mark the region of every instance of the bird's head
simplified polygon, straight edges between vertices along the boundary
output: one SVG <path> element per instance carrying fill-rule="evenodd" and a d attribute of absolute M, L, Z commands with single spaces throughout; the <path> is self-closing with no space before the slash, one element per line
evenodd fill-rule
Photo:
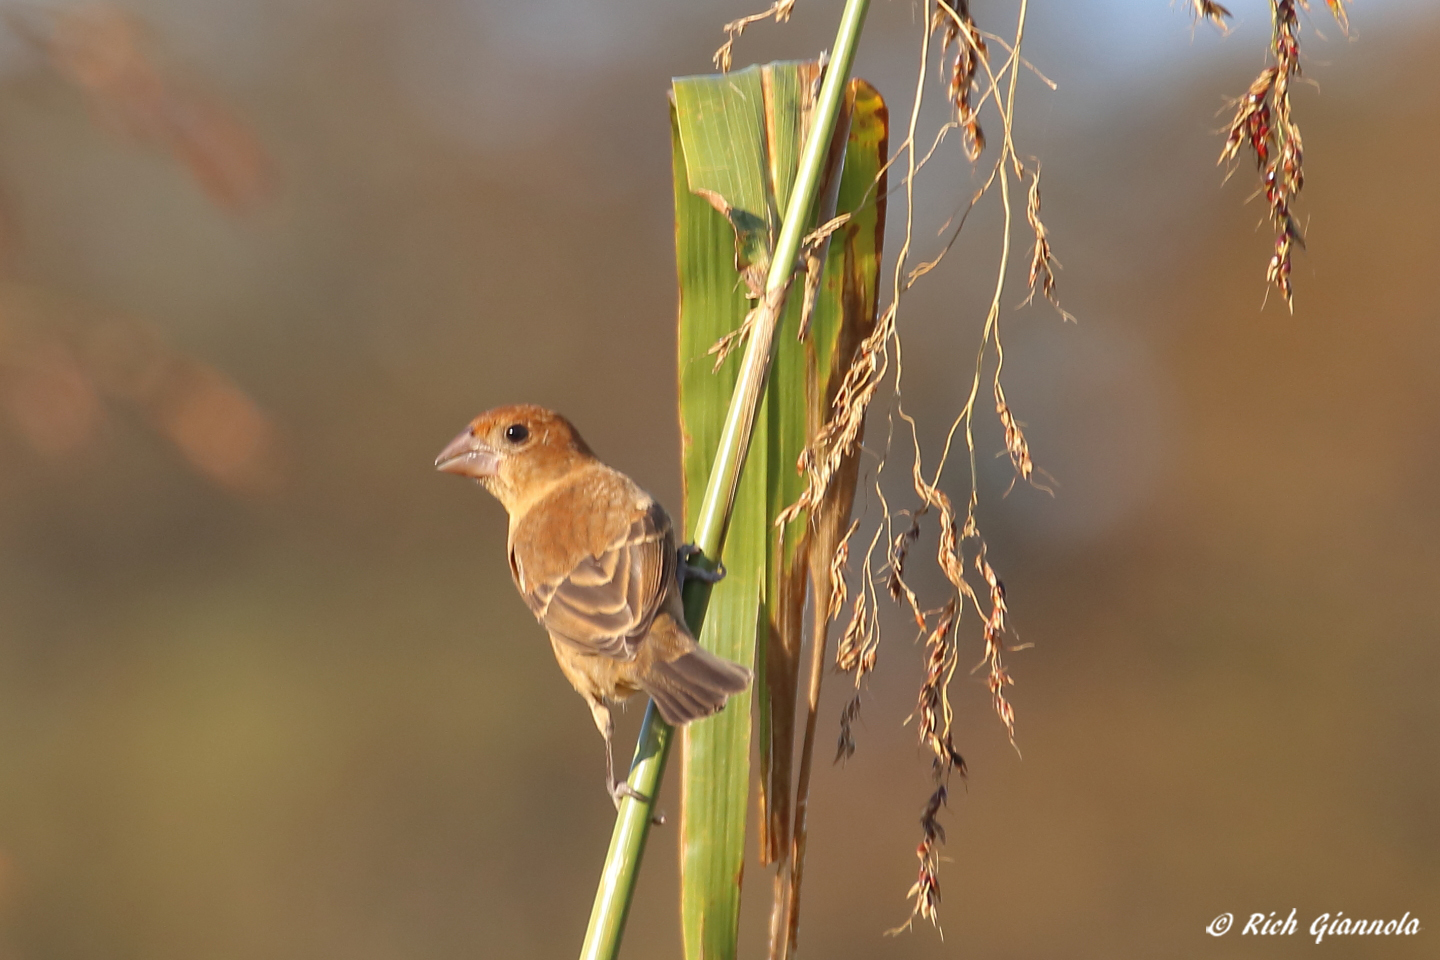
<path fill-rule="evenodd" d="M 512 514 L 579 466 L 594 460 L 594 455 L 570 422 L 557 413 L 535 405 L 522 404 L 498 407 L 481 414 L 442 450 L 435 463 L 437 470 L 474 478 L 485 486 Z"/>

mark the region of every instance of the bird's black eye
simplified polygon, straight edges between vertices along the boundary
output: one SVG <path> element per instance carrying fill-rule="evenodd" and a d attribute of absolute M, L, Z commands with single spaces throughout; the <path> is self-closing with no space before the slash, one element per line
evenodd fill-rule
<path fill-rule="evenodd" d="M 509 426 L 505 429 L 504 436 L 509 442 L 517 444 L 523 443 L 529 436 L 529 430 L 524 424 L 517 423 Z"/>

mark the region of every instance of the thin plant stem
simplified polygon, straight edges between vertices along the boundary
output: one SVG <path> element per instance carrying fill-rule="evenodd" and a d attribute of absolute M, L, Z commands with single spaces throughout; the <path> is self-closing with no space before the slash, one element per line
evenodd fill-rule
<path fill-rule="evenodd" d="M 771 263 L 764 295 L 746 349 L 695 528 L 695 544 L 712 565 L 722 553 L 736 491 L 773 357 L 776 328 L 793 278 L 802 239 L 808 231 L 825 161 L 870 0 L 846 0 L 832 56 L 818 95 L 813 120 Z M 646 709 L 629 778 L 630 785 L 647 799 L 643 802 L 628 796 L 622 800 L 581 951 L 580 960 L 614 960 L 617 956 L 673 733 L 651 704 Z M 694 635 L 700 634 L 711 585 L 698 577 L 685 583 L 686 621 Z"/>
<path fill-rule="evenodd" d="M 761 395 L 768 379 L 775 328 L 796 267 L 801 241 L 809 229 L 810 216 L 821 181 L 825 156 L 839 112 L 869 0 L 847 0 L 836 40 L 833 57 L 826 71 L 817 101 L 810 135 L 803 149 L 781 229 L 771 261 L 761 308 L 767 312 L 751 333 L 695 527 L 695 544 L 707 557 L 716 556 L 724 540 Z"/>
<path fill-rule="evenodd" d="M 812 642 L 807 691 L 805 724 L 796 787 L 796 797 L 789 864 L 790 876 L 780 905 L 781 915 L 777 930 L 772 933 L 772 957 L 784 958 L 793 955 L 798 937 L 800 899 L 808 837 L 808 802 L 817 726 L 819 701 L 826 659 L 829 611 L 823 599 L 829 597 L 829 575 L 817 569 L 812 569 Z"/>

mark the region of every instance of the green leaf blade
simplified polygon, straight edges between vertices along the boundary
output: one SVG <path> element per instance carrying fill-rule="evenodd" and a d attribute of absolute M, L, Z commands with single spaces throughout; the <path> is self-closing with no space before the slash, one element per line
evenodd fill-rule
<path fill-rule="evenodd" d="M 833 391 L 861 336 L 873 326 L 884 193 L 870 190 L 883 158 L 883 135 L 867 145 L 874 155 L 852 163 L 834 156 L 827 166 L 832 186 L 821 193 L 855 214 L 828 250 L 809 336 L 799 341 L 803 300 L 793 296 L 784 309 L 772 356 L 769 387 L 754 424 L 748 461 L 739 480 L 723 551 L 728 577 L 713 590 L 699 640 L 708 650 L 756 668 L 756 685 L 716 717 L 691 724 L 682 731 L 681 902 L 685 956 L 691 960 L 731 960 L 735 955 L 750 773 L 751 699 L 760 729 L 761 862 L 789 857 L 793 815 L 793 763 L 802 625 L 812 557 L 809 518 L 803 515 L 779 532 L 772 520 L 804 491 L 806 480 L 796 464 L 822 421 Z M 808 126 L 819 67 L 815 64 L 781 63 L 722 77 L 677 78 L 672 113 L 677 265 L 680 287 L 679 378 L 687 537 L 695 538 L 695 516 L 710 473 L 738 366 L 733 360 L 715 369 L 710 349 L 741 326 L 758 291 L 752 275 L 742 284 L 746 266 L 768 261 L 775 210 L 785 207 Z M 842 151 L 855 139 L 843 125 L 831 148 Z M 843 502 L 845 518 L 854 492 L 853 477 Z M 873 133 L 868 116 L 859 129 L 861 140 Z M 862 88 L 852 88 L 846 98 L 853 103 Z M 758 139 L 737 145 L 739 135 Z"/>
<path fill-rule="evenodd" d="M 676 109 L 672 114 L 672 146 L 675 193 L 677 270 L 680 287 L 679 361 L 681 434 L 687 540 L 693 537 L 698 504 L 705 490 L 737 372 L 733 362 L 716 371 L 709 350 L 716 341 L 739 326 L 750 307 L 733 265 L 736 234 L 729 221 L 711 203 L 691 192 L 680 120 L 682 98 L 677 81 Z M 687 725 L 682 734 L 681 869 L 682 931 L 686 958 L 727 958 L 734 957 L 750 782 L 751 691 L 732 698 L 720 715 Z M 763 465 L 763 418 L 757 420 L 750 456 L 752 468 L 742 473 L 733 506 L 725 552 L 728 575 L 712 590 L 699 642 L 708 649 L 742 664 L 753 664 L 764 567 L 763 542 L 746 533 L 765 523 L 763 467 L 754 470 L 756 456 Z"/>

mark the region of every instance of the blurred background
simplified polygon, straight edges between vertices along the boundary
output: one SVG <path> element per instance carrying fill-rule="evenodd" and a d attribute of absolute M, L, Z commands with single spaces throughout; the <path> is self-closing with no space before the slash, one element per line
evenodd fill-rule
<path fill-rule="evenodd" d="M 671 75 L 708 72 L 722 23 L 764 3 L 563 0 L 545 5 L 452 0 L 141 0 L 93 5 L 0 3 L 0 958 L 565 957 L 577 950 L 612 822 L 599 739 L 506 575 L 503 511 L 478 488 L 432 471 L 433 455 L 481 408 L 523 399 L 567 410 L 599 453 L 673 505 L 679 502 L 667 88 Z M 1044 204 L 1072 326 L 1043 304 L 1003 314 L 1009 399 L 1057 496 L 1010 483 L 998 426 L 980 429 L 982 521 L 1024 651 L 1011 654 L 1020 759 L 991 711 L 982 678 L 957 677 L 953 694 L 970 780 L 953 791 L 942 885 L 945 933 L 882 934 L 905 918 L 929 765 L 906 726 L 922 655 L 902 617 L 891 617 L 849 763 L 817 770 L 800 950 L 815 957 L 1308 957 L 1310 937 L 1211 939 L 1203 928 L 1219 912 L 1421 918 L 1419 937 L 1326 941 L 1329 957 L 1430 957 L 1440 916 L 1440 377 L 1440 313 L 1433 287 L 1440 242 L 1440 87 L 1432 63 L 1440 22 L 1427 0 L 1356 3 L 1348 42 L 1320 7 L 1303 34 L 1307 78 L 1294 92 L 1309 174 L 1299 207 L 1311 249 L 1296 260 L 1294 317 L 1263 282 L 1272 239 L 1247 161 L 1228 182 L 1216 164 L 1225 107 L 1266 63 L 1267 4 L 1238 0 L 1229 37 L 1156 0 L 1083 5 L 1033 0 L 1025 52 L 1059 89 L 1022 77 L 1018 150 L 1044 161 Z M 928 461 L 965 395 L 999 245 L 990 205 L 902 309 L 906 408 L 919 417 Z M 876 3 L 856 68 L 889 96 L 897 132 L 910 106 L 920 25 L 910 3 Z M 673 828 L 653 834 L 625 956 L 679 956 Z M 752 27 L 735 62 L 810 57 L 831 43 L 838 4 L 801 0 L 790 25 Z M 919 257 L 977 181 L 954 143 L 920 187 Z M 751 865 L 743 934 L 758 952 L 767 919 L 769 873 Z M 1013 35 L 1015 3 L 975 3 L 981 28 Z M 847 693 L 831 683 L 820 721 L 824 758 Z M 918 562 L 916 583 L 933 606 L 944 584 Z M 979 623 L 962 622 L 963 658 L 980 656 Z M 639 706 L 622 717 L 620 742 L 633 742 Z M 954 468 L 945 487 L 961 500 L 969 480 Z"/>

